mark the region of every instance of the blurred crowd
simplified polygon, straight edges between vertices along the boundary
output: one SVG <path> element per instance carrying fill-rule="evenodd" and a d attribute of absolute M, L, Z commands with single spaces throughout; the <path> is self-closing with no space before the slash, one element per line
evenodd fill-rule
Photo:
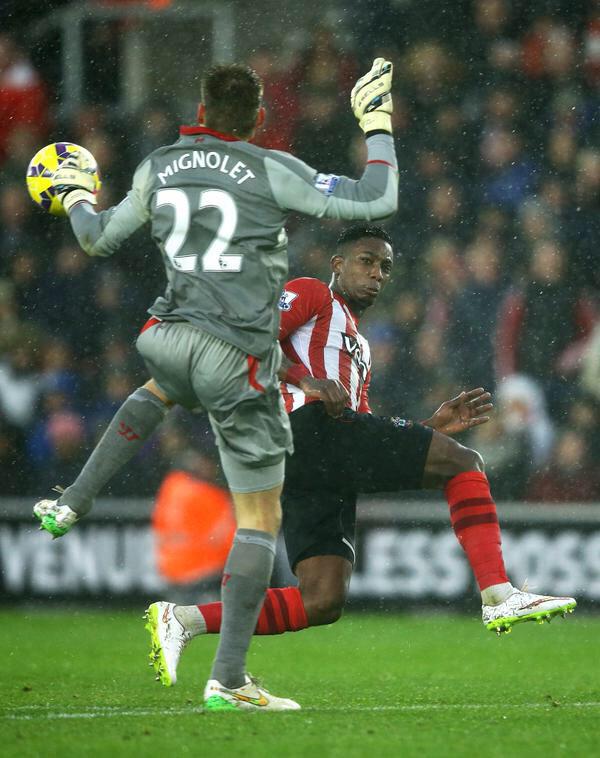
<path fill-rule="evenodd" d="M 494 418 L 463 441 L 481 451 L 497 498 L 538 501 L 600 501 L 600 327 L 598 319 L 600 222 L 600 2 L 511 3 L 507 0 L 476 0 L 456 4 L 463 12 L 449 22 L 424 26 L 413 5 L 371 0 L 365 24 L 354 37 L 335 27 L 315 27 L 303 48 L 284 56 L 274 47 L 255 49 L 248 61 L 264 79 L 269 122 L 257 141 L 264 146 L 289 150 L 322 172 L 360 176 L 365 158 L 364 141 L 348 107 L 348 94 L 356 78 L 377 54 L 395 61 L 394 126 L 400 169 L 400 209 L 386 225 L 393 239 L 396 258 L 392 282 L 361 325 L 374 354 L 371 405 L 375 412 L 422 419 L 459 390 L 483 385 L 494 393 Z M 75 141 L 93 152 L 103 172 L 102 207 L 117 203 L 128 189 L 134 167 L 151 150 L 178 138 L 177 106 L 160 93 L 134 116 L 118 117 L 108 104 L 91 102 L 65 120 L 59 119 L 52 88 L 13 37 L 0 31 L 0 494 L 44 495 L 51 485 L 69 483 L 119 405 L 146 375 L 132 345 L 149 306 L 165 285 L 162 264 L 152 241 L 141 232 L 113 260 L 92 260 L 79 250 L 66 222 L 47 217 L 29 201 L 24 184 L 25 167 L 40 146 L 58 139 Z M 215 448 L 205 419 L 175 411 L 140 456 L 111 486 L 108 495 L 152 494 L 167 471 L 194 450 L 209 455 Z M 290 275 L 329 277 L 329 260 L 340 223 L 290 217 Z"/>

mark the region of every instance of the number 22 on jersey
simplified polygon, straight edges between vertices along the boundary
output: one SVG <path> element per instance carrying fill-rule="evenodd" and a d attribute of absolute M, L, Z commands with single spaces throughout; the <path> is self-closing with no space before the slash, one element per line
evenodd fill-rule
<path fill-rule="evenodd" d="M 201 257 L 202 272 L 241 272 L 243 255 L 226 252 L 234 235 L 238 218 L 237 206 L 230 193 L 217 189 L 209 189 L 201 191 L 198 210 L 215 208 L 221 213 L 221 220 L 215 236 Z M 172 206 L 174 214 L 173 224 L 164 246 L 165 251 L 175 269 L 184 272 L 195 271 L 199 255 L 195 253 L 180 253 L 187 240 L 191 221 L 191 212 L 189 198 L 184 190 L 176 188 L 163 188 L 158 190 L 156 198 L 157 207 Z"/>

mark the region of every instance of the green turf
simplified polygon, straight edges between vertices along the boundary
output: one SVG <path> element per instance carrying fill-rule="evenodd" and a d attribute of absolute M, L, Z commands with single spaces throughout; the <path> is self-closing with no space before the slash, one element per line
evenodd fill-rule
<path fill-rule="evenodd" d="M 197 639 L 186 651 L 176 688 L 166 689 L 155 683 L 147 661 L 147 636 L 140 613 L 63 612 L 59 613 L 12 611 L 0 612 L 0 639 L 3 657 L 0 678 L 0 755 L 5 756 L 235 756 L 309 756 L 369 756 L 593 756 L 600 752 L 600 619 L 578 614 L 543 625 L 524 624 L 502 639 L 486 631 L 476 617 L 348 615 L 336 625 L 278 637 L 255 639 L 249 665 L 274 693 L 296 698 L 305 707 L 302 712 L 279 714 L 203 714 L 198 706 L 217 637 Z"/>

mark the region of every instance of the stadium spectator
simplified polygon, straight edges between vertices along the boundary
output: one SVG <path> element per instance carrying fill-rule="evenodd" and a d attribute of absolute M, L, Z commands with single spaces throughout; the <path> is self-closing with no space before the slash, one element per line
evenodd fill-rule
<path fill-rule="evenodd" d="M 24 248 L 16 251 L 9 263 L 8 277 L 14 287 L 15 310 L 28 320 L 41 326 L 46 322 L 46 315 L 43 308 L 40 295 L 44 282 L 42 260 L 40 256 L 36 256 L 30 248 Z"/>
<path fill-rule="evenodd" d="M 465 284 L 465 272 L 463 262 L 459 252 L 459 246 L 455 240 L 439 235 L 431 236 L 428 247 L 422 252 L 421 277 L 426 284 L 422 287 L 422 291 L 428 294 L 425 315 L 425 321 L 443 332 L 448 327 L 453 300 L 463 291 Z"/>
<path fill-rule="evenodd" d="M 524 435 L 527 439 L 527 448 L 530 452 L 531 463 L 535 466 L 543 466 L 547 461 L 551 451 L 555 436 L 554 425 L 548 414 L 545 397 L 542 388 L 528 376 L 513 374 L 498 384 L 496 391 L 497 406 L 503 429 L 511 435 Z"/>
<path fill-rule="evenodd" d="M 24 436 L 21 429 L 11 424 L 4 418 L 0 408 L 0 479 L 3 497 L 23 494 L 25 490 L 23 478 L 23 472 L 30 468 L 30 463 L 25 451 Z"/>
<path fill-rule="evenodd" d="M 584 435 L 573 429 L 567 428 L 560 433 L 553 448 L 547 467 L 534 474 L 527 487 L 526 499 L 531 501 L 558 502 L 575 502 L 598 501 L 600 497 L 600 489 L 597 469 L 592 463 L 588 441 Z"/>
<path fill-rule="evenodd" d="M 510 417 L 505 425 L 504 420 L 505 409 L 497 410 L 488 423 L 473 430 L 469 438 L 469 444 L 479 451 L 485 462 L 487 475 L 492 489 L 499 500 L 508 500 L 517 501 L 523 498 L 531 472 L 536 469 L 533 463 L 530 437 L 525 426 L 521 424 L 515 425 Z"/>
<path fill-rule="evenodd" d="M 294 65 L 287 78 L 286 86 L 301 92 L 313 89 L 335 93 L 336 97 L 341 99 L 352 87 L 358 71 L 358 63 L 352 53 L 339 47 L 332 29 L 326 25 L 321 24 L 314 29 L 308 46 L 300 53 L 298 62 Z"/>
<path fill-rule="evenodd" d="M 24 169 L 29 163 L 32 157 L 40 149 L 40 136 L 36 128 L 28 124 L 22 124 L 14 127 L 7 137 L 6 144 L 6 155 L 4 160 L 0 165 L 0 179 L 3 185 L 10 184 L 18 185 L 22 191 Z"/>
<path fill-rule="evenodd" d="M 461 189 L 456 182 L 445 179 L 431 187 L 427 194 L 426 201 L 426 227 L 430 233 L 450 238 L 456 241 L 464 241 L 469 233 L 467 225 L 468 218 L 465 212 Z"/>
<path fill-rule="evenodd" d="M 0 363 L 0 415 L 11 425 L 27 430 L 34 421 L 36 414 L 36 405 L 42 391 L 42 384 L 36 355 L 31 343 L 25 342 L 12 347 L 5 352 Z"/>
<path fill-rule="evenodd" d="M 179 603 L 199 602 L 203 592 L 210 590 L 214 593 L 218 587 L 235 532 L 235 522 L 231 499 L 226 488 L 217 483 L 217 465 L 213 458 L 189 449 L 174 462 L 172 470 L 167 473 L 156 495 L 152 518 L 158 569 L 163 578 L 170 584 L 169 595 L 179 599 Z"/>
<path fill-rule="evenodd" d="M 95 281 L 94 272 L 95 264 L 70 240 L 58 246 L 55 254 L 50 277 L 51 287 L 44 288 L 42 294 L 43 309 L 47 330 L 54 334 L 61 334 L 80 358 L 97 352 L 99 344 L 95 334 L 100 326 L 98 310 L 95 297 Z M 57 293 L 68 293 L 68 296 L 57 297 Z M 89 324 L 95 325 L 91 335 Z"/>
<path fill-rule="evenodd" d="M 352 122 L 345 113 L 340 113 L 337 91 L 333 93 L 326 89 L 322 90 L 310 89 L 301 95 L 301 113 L 294 131 L 294 152 L 305 161 L 311 160 L 315 165 L 319 165 L 326 173 L 334 170 L 348 172 L 350 164 L 348 144 L 354 130 Z"/>
<path fill-rule="evenodd" d="M 22 247 L 28 247 L 33 248 L 36 244 L 36 221 L 32 216 L 32 206 L 22 183 L 16 184 L 2 185 L 0 192 L 0 270 L 8 265 L 11 257 Z"/>
<path fill-rule="evenodd" d="M 255 139 L 256 144 L 268 148 L 289 151 L 293 148 L 294 136 L 298 119 L 301 111 L 299 97 L 298 87 L 292 83 L 293 76 L 288 71 L 280 69 L 279 58 L 271 47 L 261 46 L 251 54 L 248 63 L 257 73 L 264 83 L 263 100 L 266 110 L 266 119 L 264 127 Z"/>
<path fill-rule="evenodd" d="M 496 356 L 498 378 L 507 377 L 517 372 L 531 377 L 543 388 L 552 412 L 559 413 L 572 393 L 572 388 L 566 377 L 574 378 L 578 372 L 582 355 L 596 319 L 595 307 L 583 289 L 568 286 L 567 255 L 565 250 L 558 242 L 542 241 L 534 245 L 529 263 L 528 280 L 523 288 L 510 291 L 503 301 L 499 315 Z"/>
<path fill-rule="evenodd" d="M 597 89 L 600 85 L 600 7 L 596 1 L 595 3 L 590 4 L 589 15 L 583 35 L 582 43 L 583 51 L 583 63 L 585 79 L 586 83 L 593 89 Z"/>
<path fill-rule="evenodd" d="M 37 72 L 12 37 L 5 32 L 0 32 L 0 165 L 6 160 L 10 135 L 14 130 L 22 125 L 27 125 L 34 129 L 40 141 L 45 135 L 48 125 L 48 109 L 46 88 Z"/>
<path fill-rule="evenodd" d="M 567 427 L 581 435 L 586 439 L 589 448 L 591 460 L 596 462 L 600 457 L 600 405 L 593 395 L 588 393 L 583 393 L 570 405 L 567 417 Z"/>
<path fill-rule="evenodd" d="M 174 119 L 169 105 L 161 100 L 154 100 L 145 104 L 136 116 L 137 134 L 133 147 L 136 164 L 152 151 L 161 146 L 171 144 L 176 136 L 173 132 Z"/>
<path fill-rule="evenodd" d="M 517 209 L 523 199 L 535 191 L 539 178 L 539 168 L 524 148 L 522 137 L 516 131 L 501 127 L 495 127 L 484 132 L 481 137 L 480 150 L 483 169 L 480 189 L 482 198 L 485 202 L 513 212 Z"/>
<path fill-rule="evenodd" d="M 579 150 L 575 158 L 574 172 L 575 176 L 573 197 L 567 210 L 564 223 L 565 237 L 570 245 L 573 283 L 579 286 L 585 285 L 594 288 L 596 298 L 600 292 L 600 268 L 597 264 L 597 256 L 600 244 L 600 150 L 596 147 L 586 147 Z"/>
<path fill-rule="evenodd" d="M 495 71 L 507 72 L 515 69 L 519 62 L 519 52 L 511 30 L 511 4 L 506 0 L 475 0 L 472 5 L 473 17 L 475 27 L 473 35 L 469 35 L 470 53 L 473 57 L 474 69 L 480 73 L 482 81 L 489 81 Z"/>
<path fill-rule="evenodd" d="M 561 179 L 569 183 L 572 179 L 574 166 L 574 161 L 577 150 L 577 136 L 574 129 L 570 126 L 558 125 L 551 130 L 547 136 L 547 148 L 546 152 L 547 170 L 551 176 Z"/>
<path fill-rule="evenodd" d="M 84 460 L 85 440 L 85 425 L 83 419 L 76 412 L 65 409 L 51 412 L 38 432 L 42 437 L 37 441 L 43 454 L 38 461 L 38 465 L 35 470 L 36 487 L 44 486 L 47 490 L 51 490 L 58 481 L 70 481 L 80 468 Z"/>
<path fill-rule="evenodd" d="M 41 357 L 41 372 L 40 376 L 43 392 L 59 392 L 69 399 L 70 405 L 77 406 L 79 398 L 80 382 L 79 374 L 73 370 L 73 356 L 69 344 L 63 339 L 54 337 L 45 339 L 40 349 Z"/>
<path fill-rule="evenodd" d="M 597 324 L 594 329 L 584 351 L 582 358 L 582 365 L 581 382 L 583 389 L 598 401 L 600 401 L 600 324 Z"/>
<path fill-rule="evenodd" d="M 501 273 L 501 255 L 499 247 L 493 238 L 481 236 L 476 238 L 465 250 L 464 257 L 466 276 L 463 287 L 455 294 L 450 305 L 449 322 L 447 330 L 448 352 L 451 356 L 459 383 L 468 386 L 480 385 L 492 390 L 495 384 L 493 355 L 494 351 L 494 333 L 499 305 L 504 292 L 504 288 Z"/>
<path fill-rule="evenodd" d="M 424 316 L 424 304 L 419 294 L 410 290 L 399 291 L 396 297 L 397 302 L 389 314 L 389 322 L 383 322 L 385 315 L 381 316 L 380 324 L 385 323 L 383 329 L 376 324 L 372 327 L 367 318 L 365 332 L 368 339 L 374 336 L 373 365 L 378 368 L 372 378 L 371 385 L 372 396 L 377 398 L 383 413 L 391 415 L 410 408 L 412 413 L 416 404 L 422 405 L 422 388 L 417 385 L 421 378 L 415 372 L 421 371 L 418 366 L 416 344 Z M 379 353 L 389 349 L 382 366 L 379 359 L 377 346 L 379 342 Z"/>

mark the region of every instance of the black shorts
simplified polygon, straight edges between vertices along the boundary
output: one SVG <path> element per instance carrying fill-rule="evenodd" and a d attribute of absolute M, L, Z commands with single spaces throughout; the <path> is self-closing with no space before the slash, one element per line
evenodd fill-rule
<path fill-rule="evenodd" d="M 299 560 L 320 555 L 339 555 L 353 562 L 357 495 L 363 493 L 377 493 L 421 489 L 426 460 L 432 436 L 432 428 L 394 417 L 381 417 L 346 410 L 342 418 L 334 419 L 327 415 L 323 403 L 307 404 L 290 415 L 295 451 L 286 461 L 286 473 L 282 498 L 283 530 L 290 565 L 293 571 Z"/>

